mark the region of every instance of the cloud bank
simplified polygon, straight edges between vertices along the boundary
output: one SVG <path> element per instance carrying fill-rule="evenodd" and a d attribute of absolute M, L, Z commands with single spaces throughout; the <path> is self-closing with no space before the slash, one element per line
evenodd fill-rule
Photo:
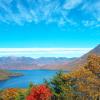
<path fill-rule="evenodd" d="M 100 27 L 100 0 L 0 0 L 0 22 L 8 23 L 15 23 L 19 25 L 23 25 L 25 23 L 30 23 L 35 22 L 33 23 L 38 23 L 42 21 L 44 21 L 46 23 L 57 23 L 59 25 L 72 25 L 76 26 L 81 24 L 82 25 L 87 27 L 90 26 L 96 27 Z"/>
<path fill-rule="evenodd" d="M 67 58 L 74 57 L 78 57 L 86 53 L 92 49 L 90 48 L 0 48 L 0 56 L 20 56 L 18 57 L 23 56 L 36 58 L 39 57 L 69 57 Z"/>

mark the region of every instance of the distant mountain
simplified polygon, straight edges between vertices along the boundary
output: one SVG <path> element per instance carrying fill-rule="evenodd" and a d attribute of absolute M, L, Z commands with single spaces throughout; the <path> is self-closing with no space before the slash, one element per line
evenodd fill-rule
<path fill-rule="evenodd" d="M 35 58 L 27 57 L 0 57 L 0 69 L 7 69 L 11 70 L 12 69 L 23 70 L 38 69 L 66 69 L 68 63 L 77 59 L 78 58 L 72 58 L 58 57 L 60 58 L 52 57 L 42 57 L 34 59 Z"/>
<path fill-rule="evenodd" d="M 75 69 L 79 68 L 84 64 L 85 64 L 88 56 L 92 54 L 95 54 L 100 56 L 100 44 L 93 49 L 81 57 L 75 60 L 68 63 L 69 68 L 71 69 Z"/>
<path fill-rule="evenodd" d="M 60 58 L 52 57 L 42 57 L 38 58 L 24 57 L 0 57 L 0 69 L 4 69 L 13 70 L 11 69 L 20 70 L 24 70 L 39 69 L 48 69 L 52 70 L 57 69 L 62 69 L 71 70 L 76 69 L 81 67 L 79 66 L 83 66 L 83 63 L 84 65 L 87 59 L 88 55 L 93 54 L 100 55 L 100 45 L 99 45 L 93 49 L 92 50 L 81 57 L 79 58 L 73 58 L 59 57 Z"/>

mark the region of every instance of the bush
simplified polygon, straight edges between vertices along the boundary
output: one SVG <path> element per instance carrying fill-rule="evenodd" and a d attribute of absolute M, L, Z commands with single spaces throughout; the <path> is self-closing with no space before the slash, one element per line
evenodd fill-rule
<path fill-rule="evenodd" d="M 25 100 L 25 97 L 27 89 L 23 89 L 15 88 L 7 88 L 9 89 L 5 89 L 0 92 L 0 100 Z"/>
<path fill-rule="evenodd" d="M 11 89 L 7 89 L 3 91 L 2 90 L 1 97 L 0 99 L 3 100 L 15 100 L 16 96 L 18 96 L 18 90 L 17 89 L 9 88 Z"/>
<path fill-rule="evenodd" d="M 32 87 L 30 93 L 26 98 L 26 100 L 49 100 L 52 95 L 50 89 L 46 87 L 48 86 L 45 85 L 38 85 L 40 86 Z"/>

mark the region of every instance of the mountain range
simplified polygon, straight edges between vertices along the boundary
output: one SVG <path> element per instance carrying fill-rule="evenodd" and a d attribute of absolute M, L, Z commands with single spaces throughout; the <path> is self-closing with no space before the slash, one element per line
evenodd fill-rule
<path fill-rule="evenodd" d="M 100 55 L 100 43 L 98 46 L 93 49 L 89 52 L 79 58 L 73 58 L 59 57 L 60 58 L 52 57 L 42 57 L 38 58 L 24 57 L 0 57 L 0 69 L 15 70 L 25 70 L 40 69 L 48 69 L 52 70 L 59 69 L 63 69 L 70 70 L 80 68 L 81 65 L 85 64 L 86 60 L 88 56 L 88 55 L 93 54 Z"/>
<path fill-rule="evenodd" d="M 7 69 L 12 70 L 24 70 L 39 69 L 52 69 L 50 70 L 55 69 L 65 69 L 66 65 L 70 62 L 75 60 L 76 59 L 78 58 L 72 58 L 58 57 L 60 58 L 52 57 L 42 57 L 38 58 L 34 59 L 36 58 L 26 57 L 0 57 L 0 69 L 5 69 L 9 70 Z"/>

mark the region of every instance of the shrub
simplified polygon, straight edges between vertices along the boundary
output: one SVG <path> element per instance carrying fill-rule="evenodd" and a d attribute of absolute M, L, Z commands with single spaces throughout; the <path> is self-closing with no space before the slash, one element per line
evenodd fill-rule
<path fill-rule="evenodd" d="M 15 99 L 18 94 L 18 90 L 13 88 L 8 89 L 4 90 L 1 94 L 1 100 L 15 100 Z"/>
<path fill-rule="evenodd" d="M 40 86 L 32 87 L 30 93 L 26 98 L 26 100 L 49 100 L 52 95 L 50 89 L 46 87 L 48 86 L 45 85 L 38 85 Z"/>
<path fill-rule="evenodd" d="M 25 100 L 25 96 L 27 89 L 23 89 L 15 88 L 7 88 L 9 89 L 5 89 L 0 92 L 0 100 Z"/>

